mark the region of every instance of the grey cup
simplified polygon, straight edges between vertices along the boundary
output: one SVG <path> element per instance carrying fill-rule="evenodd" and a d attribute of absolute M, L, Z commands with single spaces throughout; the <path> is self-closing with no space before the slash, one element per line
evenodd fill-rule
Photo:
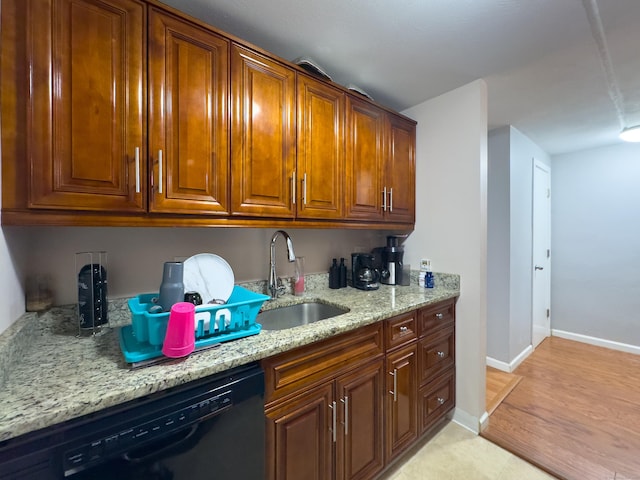
<path fill-rule="evenodd" d="M 168 312 L 175 303 L 182 302 L 184 298 L 183 267 L 183 262 L 164 262 L 163 277 L 159 292 L 158 305 L 161 305 L 163 311 Z"/>

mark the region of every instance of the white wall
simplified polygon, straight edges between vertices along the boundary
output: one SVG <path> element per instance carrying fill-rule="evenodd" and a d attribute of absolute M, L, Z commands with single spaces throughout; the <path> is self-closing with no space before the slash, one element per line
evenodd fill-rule
<path fill-rule="evenodd" d="M 531 345 L 532 299 L 532 207 L 533 159 L 551 165 L 550 157 L 526 136 L 513 127 L 508 126 L 489 132 L 489 222 L 488 235 L 489 245 L 488 274 L 487 278 L 489 303 L 488 308 L 487 333 L 488 341 L 487 354 L 490 358 L 509 365 Z"/>
<path fill-rule="evenodd" d="M 510 126 L 490 131 L 488 137 L 488 201 L 487 298 L 487 355 L 492 358 L 504 362 L 510 362 L 510 327 L 510 192 Z"/>
<path fill-rule="evenodd" d="M 553 330 L 559 330 L 640 347 L 640 144 L 624 144 L 577 152 L 553 157 L 552 188 L 552 275 L 551 317 Z"/>
<path fill-rule="evenodd" d="M 405 242 L 405 262 L 417 265 L 420 258 L 431 258 L 435 270 L 461 274 L 461 292 L 457 307 L 456 350 L 457 374 L 456 386 L 457 400 L 456 419 L 473 430 L 478 432 L 480 420 L 485 411 L 486 299 L 486 186 L 487 150 L 487 98 L 485 81 L 479 80 L 407 110 L 403 113 L 418 121 L 417 133 L 416 196 L 417 209 L 415 230 Z"/>
<path fill-rule="evenodd" d="M 24 313 L 25 309 L 25 299 L 23 287 L 23 282 L 24 274 L 20 266 L 24 264 L 24 260 L 27 250 L 27 238 L 21 229 L 4 228 L 0 227 L 0 333 L 8 327 Z"/>
<path fill-rule="evenodd" d="M 25 300 L 22 280 L 23 276 L 18 265 L 24 264 L 23 259 L 28 247 L 27 239 L 20 229 L 8 229 L 0 226 L 0 334 L 25 312 Z M 2 202 L 2 172 L 0 168 L 0 209 Z M 0 144 L 0 167 L 1 167 L 2 150 Z"/>

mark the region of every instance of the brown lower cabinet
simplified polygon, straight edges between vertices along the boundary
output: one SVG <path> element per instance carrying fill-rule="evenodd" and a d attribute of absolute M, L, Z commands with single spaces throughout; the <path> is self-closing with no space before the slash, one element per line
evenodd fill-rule
<path fill-rule="evenodd" d="M 414 341 L 412 344 L 387 355 L 386 364 L 388 374 L 387 379 L 387 392 L 385 404 L 386 410 L 386 444 L 385 451 L 386 459 L 391 460 L 403 451 L 416 440 L 418 434 L 417 415 L 417 347 Z"/>
<path fill-rule="evenodd" d="M 383 468 L 382 439 L 382 405 L 381 398 L 383 382 L 382 369 L 382 358 L 369 363 L 335 379 L 285 401 L 267 412 L 268 435 L 274 440 L 270 454 L 274 454 L 275 461 L 272 466 L 272 478 L 283 479 L 332 479 L 334 470 L 336 479 L 368 479 Z"/>
<path fill-rule="evenodd" d="M 454 334 L 455 299 L 451 299 L 371 325 L 262 360 L 266 381 L 265 405 L 267 441 L 267 480 L 328 479 L 375 479 L 455 406 L 455 367 Z M 427 323 L 430 327 L 425 329 L 425 318 L 432 316 L 439 320 L 441 312 L 447 321 L 442 325 Z"/>

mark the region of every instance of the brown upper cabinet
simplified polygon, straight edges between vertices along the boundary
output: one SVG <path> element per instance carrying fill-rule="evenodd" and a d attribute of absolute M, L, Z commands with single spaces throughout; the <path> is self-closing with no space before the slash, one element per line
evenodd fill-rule
<path fill-rule="evenodd" d="M 226 225 L 412 229 L 415 218 L 415 123 L 335 84 L 312 76 L 298 67 L 153 0 L 4 0 L 2 7 L 2 69 L 0 79 L 2 122 L 2 223 L 6 225 L 106 225 L 205 226 Z"/>
<path fill-rule="evenodd" d="M 347 196 L 347 218 L 374 221 L 407 222 L 412 224 L 415 220 L 415 123 L 388 112 L 370 103 L 352 96 L 347 96 L 347 138 L 346 142 Z"/>
<path fill-rule="evenodd" d="M 352 219 L 379 221 L 383 219 L 382 204 L 382 186 L 383 178 L 385 114 L 383 110 L 363 100 L 348 95 L 347 103 L 346 170 L 347 189 L 346 196 L 346 217 Z"/>
<path fill-rule="evenodd" d="M 232 214 L 292 218 L 294 214 L 295 164 L 296 155 L 295 144 L 295 71 L 273 60 L 233 43 L 231 57 L 232 113 Z"/>
<path fill-rule="evenodd" d="M 25 43 L 8 47 L 29 52 L 32 88 L 31 97 L 21 84 L 16 88 L 15 111 L 3 110 L 3 148 L 8 134 L 4 129 L 17 129 L 17 135 L 26 133 L 24 145 L 16 138 L 19 168 L 24 171 L 20 184 L 28 187 L 27 207 L 36 209 L 45 208 L 79 210 L 98 210 L 143 212 L 146 208 L 146 174 L 145 153 L 146 105 L 145 4 L 131 0 L 107 0 L 100 2 L 85 0 L 33 0 L 17 11 L 16 2 L 3 2 L 3 17 L 16 13 L 16 21 L 28 12 L 30 19 L 24 32 Z M 21 64 L 14 71 L 16 83 L 28 81 L 27 65 Z M 13 152 L 3 152 L 3 168 L 6 158 Z M 3 91 L 3 103 L 11 93 Z M 3 61 L 3 75 L 9 74 Z M 23 102 L 29 102 L 29 108 L 23 109 Z M 15 126 L 10 123 L 14 120 L 21 123 Z"/>
<path fill-rule="evenodd" d="M 323 219 L 339 219 L 343 218 L 344 202 L 344 174 L 345 170 L 344 155 L 345 93 L 339 89 L 303 74 L 299 74 L 297 82 L 297 128 L 298 132 L 297 171 L 299 185 L 296 201 L 298 218 Z"/>
<path fill-rule="evenodd" d="M 384 171 L 383 192 L 387 197 L 383 201 L 383 214 L 388 221 L 398 222 L 415 223 L 415 190 L 416 186 L 415 167 L 415 157 L 416 127 L 415 123 L 396 115 L 387 114 L 387 124 L 386 159 Z"/>
<path fill-rule="evenodd" d="M 223 37 L 153 8 L 149 8 L 149 126 L 150 212 L 215 213 L 225 214 L 229 213 L 228 182 L 229 175 L 228 108 L 229 41 Z"/>

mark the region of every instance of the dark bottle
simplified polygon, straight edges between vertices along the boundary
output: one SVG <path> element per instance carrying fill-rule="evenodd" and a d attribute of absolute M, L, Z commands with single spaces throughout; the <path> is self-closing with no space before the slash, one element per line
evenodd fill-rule
<path fill-rule="evenodd" d="M 107 274 L 105 268 L 98 264 L 90 264 L 82 267 L 78 276 L 78 296 L 80 329 L 92 329 L 108 322 L 107 311 Z"/>
<path fill-rule="evenodd" d="M 347 268 L 345 264 L 345 259 L 341 257 L 340 261 L 339 270 L 339 287 L 344 289 L 347 285 Z"/>
<path fill-rule="evenodd" d="M 329 270 L 329 288 L 336 289 L 340 288 L 340 275 L 339 268 L 335 257 L 332 262 L 333 262 Z"/>

